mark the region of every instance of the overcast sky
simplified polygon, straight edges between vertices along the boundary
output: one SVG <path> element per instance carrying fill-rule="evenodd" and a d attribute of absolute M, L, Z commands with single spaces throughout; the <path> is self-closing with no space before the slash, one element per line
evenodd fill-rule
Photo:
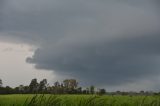
<path fill-rule="evenodd" d="M 67 78 L 75 78 L 81 82 L 81 85 L 94 85 L 98 87 L 104 87 L 110 90 L 156 90 L 156 91 L 160 90 L 160 15 L 159 10 L 160 4 L 159 0 L 44 0 L 1 0 L 0 5 L 0 76 L 5 83 L 12 86 L 17 85 L 23 82 L 23 84 L 28 84 L 31 79 L 35 77 L 41 79 L 46 77 L 50 82 Z"/>

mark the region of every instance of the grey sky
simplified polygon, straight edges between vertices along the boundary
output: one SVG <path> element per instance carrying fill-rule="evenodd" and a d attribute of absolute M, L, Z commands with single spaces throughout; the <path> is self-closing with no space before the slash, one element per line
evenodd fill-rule
<path fill-rule="evenodd" d="M 2 0 L 0 9 L 0 41 L 13 43 L 33 45 L 37 48 L 34 52 L 33 56 L 26 58 L 26 62 L 34 64 L 36 69 L 50 70 L 54 71 L 57 76 L 68 76 L 76 78 L 83 82 L 89 82 L 82 85 L 93 84 L 99 86 L 120 87 L 125 85 L 130 89 L 129 85 L 137 85 L 136 89 L 142 89 L 147 87 L 151 89 L 158 89 L 158 84 L 160 72 L 160 49 L 159 45 L 160 35 L 160 21 L 159 6 L 160 4 L 158 0 L 107 0 L 68 0 L 6 0 Z M 144 84 L 139 84 L 140 81 Z"/>

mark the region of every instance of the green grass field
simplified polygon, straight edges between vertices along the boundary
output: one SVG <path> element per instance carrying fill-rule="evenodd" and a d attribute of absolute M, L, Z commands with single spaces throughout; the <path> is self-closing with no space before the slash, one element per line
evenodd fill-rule
<path fill-rule="evenodd" d="M 160 96 L 104 96 L 86 95 L 35 95 L 0 95 L 0 106 L 160 106 Z"/>

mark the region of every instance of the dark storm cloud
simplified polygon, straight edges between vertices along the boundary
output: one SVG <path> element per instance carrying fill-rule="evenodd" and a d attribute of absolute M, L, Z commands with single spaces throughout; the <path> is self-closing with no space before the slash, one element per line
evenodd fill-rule
<path fill-rule="evenodd" d="M 5 2 L 6 1 L 2 0 L 0 2 L 0 22 L 2 25 L 3 21 L 3 9 Z M 4 27 L 0 26 L 0 30 L 2 30 L 2 28 Z"/>
<path fill-rule="evenodd" d="M 124 0 L 120 1 L 116 0 L 112 1 L 96 0 L 56 0 L 33 0 L 35 1 L 27 0 L 7 0 L 6 6 L 3 7 L 3 22 L 0 26 L 4 28 L 0 33 L 0 38 L 5 39 L 14 37 L 16 42 L 18 42 L 16 39 L 20 40 L 20 42 L 30 43 L 39 47 L 34 53 L 33 57 L 27 58 L 27 62 L 35 64 L 35 68 L 53 70 L 59 75 L 65 74 L 86 81 L 86 80 L 90 83 L 102 85 L 104 84 L 115 85 L 123 83 L 127 83 L 155 76 L 160 74 L 159 70 L 160 54 L 159 39 L 160 41 L 160 25 L 158 7 L 159 3 L 155 0 Z"/>
<path fill-rule="evenodd" d="M 40 69 L 57 70 L 58 73 L 64 73 L 69 75 L 74 76 L 77 78 L 89 81 L 91 83 L 95 82 L 93 83 L 105 84 L 103 83 L 111 84 L 115 84 L 133 81 L 133 80 L 137 80 L 137 78 L 143 78 L 158 74 L 156 73 L 159 73 L 159 61 L 160 57 L 159 55 L 160 51 L 159 42 L 160 36 L 155 35 L 152 36 L 142 37 L 138 37 L 107 42 L 103 42 L 103 40 L 100 42 L 97 41 L 92 43 L 88 41 L 89 44 L 78 44 L 74 42 L 66 42 L 63 44 L 59 44 L 55 46 L 51 47 L 43 47 L 46 49 L 38 49 L 35 53 L 35 54 L 32 58 L 28 58 L 27 61 L 32 63 L 36 63 L 36 68 Z"/>

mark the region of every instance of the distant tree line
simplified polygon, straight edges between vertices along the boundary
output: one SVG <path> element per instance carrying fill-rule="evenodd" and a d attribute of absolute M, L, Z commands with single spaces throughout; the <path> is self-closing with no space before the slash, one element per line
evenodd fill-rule
<path fill-rule="evenodd" d="M 20 85 L 17 87 L 13 88 L 9 86 L 5 86 L 4 88 L 1 78 L 0 81 L 0 94 L 97 94 L 102 95 L 106 93 L 106 90 L 104 89 L 100 89 L 96 90 L 94 86 L 91 86 L 84 89 L 82 87 L 78 86 L 78 84 L 77 80 L 73 79 L 67 79 L 62 82 L 57 82 L 59 81 L 54 82 L 54 84 L 55 85 L 51 86 L 48 84 L 47 79 L 44 79 L 39 82 L 38 82 L 36 78 L 34 79 L 32 79 L 29 85 L 25 86 L 24 85 Z"/>

